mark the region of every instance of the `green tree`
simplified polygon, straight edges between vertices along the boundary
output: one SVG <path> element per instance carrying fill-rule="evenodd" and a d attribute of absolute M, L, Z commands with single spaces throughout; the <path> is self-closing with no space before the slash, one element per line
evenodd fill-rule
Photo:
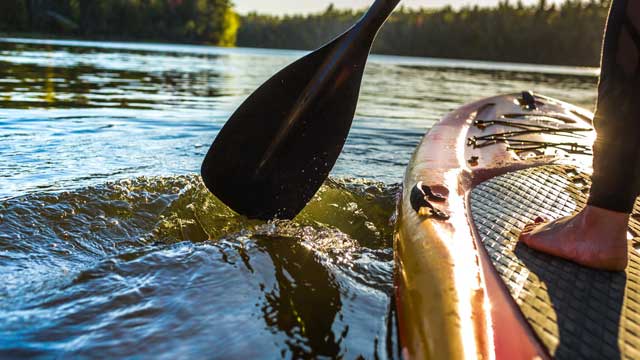
<path fill-rule="evenodd" d="M 603 29 L 608 11 L 608 1 L 596 0 L 585 2 L 578 0 L 568 0 L 559 6 L 551 5 L 545 0 L 539 0 L 538 4 L 526 6 L 520 1 L 501 0 L 494 8 L 473 6 L 455 10 L 451 8 L 410 10 L 401 8 L 394 12 L 378 36 L 373 49 L 376 53 L 417 56 L 555 64 L 598 66 Z M 343 11 L 329 7 L 325 12 L 303 16 L 292 16 L 276 17 L 266 15 L 250 14 L 242 18 L 237 38 L 237 46 L 302 49 L 313 49 L 345 30 L 362 15 L 362 11 Z"/>
<path fill-rule="evenodd" d="M 11 32 L 29 32 L 45 35 L 64 35 L 95 39 L 140 40 L 188 42 L 233 46 L 238 26 L 238 19 L 232 8 L 230 0 L 0 0 L 0 31 Z"/>
<path fill-rule="evenodd" d="M 0 31 L 17 31 L 21 32 L 28 31 L 29 28 L 28 19 L 27 5 L 25 0 L 0 0 Z"/>

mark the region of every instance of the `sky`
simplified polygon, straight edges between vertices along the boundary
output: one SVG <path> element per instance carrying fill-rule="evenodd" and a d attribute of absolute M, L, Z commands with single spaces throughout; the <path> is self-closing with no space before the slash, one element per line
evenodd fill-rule
<path fill-rule="evenodd" d="M 236 10 L 241 14 L 245 14 L 252 11 L 256 11 L 260 13 L 266 13 L 278 15 L 284 14 L 316 12 L 324 10 L 331 2 L 338 8 L 354 8 L 359 9 L 367 7 L 373 3 L 373 0 L 233 0 Z M 497 4 L 499 0 L 402 0 L 400 4 L 409 7 L 441 7 L 449 4 L 454 7 L 459 7 L 465 5 L 472 5 L 477 4 L 481 6 L 491 6 Z M 524 0 L 523 4 L 537 3 L 537 0 Z M 548 1 L 549 3 L 556 1 Z"/>

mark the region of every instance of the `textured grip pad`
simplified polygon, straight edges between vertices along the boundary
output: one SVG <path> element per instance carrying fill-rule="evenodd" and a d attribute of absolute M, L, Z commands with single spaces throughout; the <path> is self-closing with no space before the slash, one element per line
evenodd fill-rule
<path fill-rule="evenodd" d="M 549 219 L 553 219 L 572 214 L 578 211 L 586 204 L 590 177 L 571 166 L 548 165 L 505 174 L 482 183 L 472 190 L 470 199 L 472 216 L 482 242 L 494 266 L 537 335 L 553 357 L 560 359 L 640 359 L 640 256 L 636 248 L 640 248 L 640 230 L 639 215 L 633 215 L 629 230 L 636 238 L 629 242 L 629 266 L 624 274 L 594 270 L 532 250 L 516 241 L 523 227 L 539 216 Z M 634 212 L 640 213 L 640 204 L 637 200 Z"/>

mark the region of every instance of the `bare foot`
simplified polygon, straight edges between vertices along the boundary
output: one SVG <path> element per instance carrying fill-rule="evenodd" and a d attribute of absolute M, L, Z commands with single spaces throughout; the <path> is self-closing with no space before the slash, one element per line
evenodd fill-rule
<path fill-rule="evenodd" d="M 628 261 L 627 242 L 626 238 L 629 215 L 624 213 L 616 212 L 593 206 L 587 206 L 578 214 L 545 223 L 541 219 L 537 219 L 535 224 L 526 225 L 520 236 L 519 240 L 533 249 L 569 260 L 582 265 L 598 269 L 613 271 L 621 271 L 625 269 Z"/>

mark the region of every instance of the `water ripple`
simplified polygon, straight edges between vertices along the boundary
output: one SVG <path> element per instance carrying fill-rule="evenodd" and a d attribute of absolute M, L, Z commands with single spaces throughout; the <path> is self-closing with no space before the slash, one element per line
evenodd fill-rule
<path fill-rule="evenodd" d="M 138 44 L 50 40 L 0 39 L 0 312 L 0 357 L 85 358 L 103 357 L 204 358 L 394 358 L 395 354 L 392 289 L 393 258 L 391 217 L 404 168 L 423 134 L 443 115 L 464 103 L 489 95 L 530 89 L 590 108 L 594 104 L 597 69 L 538 66 L 450 60 L 373 56 L 367 66 L 353 128 L 332 175 L 307 207 L 294 221 L 256 222 L 237 215 L 208 193 L 196 173 L 205 152 L 233 110 L 261 83 L 304 52 L 154 44 Z"/>

